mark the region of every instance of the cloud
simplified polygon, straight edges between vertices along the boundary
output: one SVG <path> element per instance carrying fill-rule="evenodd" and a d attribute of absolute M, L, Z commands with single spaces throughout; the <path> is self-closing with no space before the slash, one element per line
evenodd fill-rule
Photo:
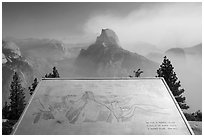
<path fill-rule="evenodd" d="M 99 34 L 102 28 L 109 28 L 115 31 L 119 38 L 122 45 L 134 44 L 138 41 L 142 41 L 150 43 L 156 45 L 161 48 L 166 48 L 178 46 L 191 46 L 198 43 L 202 41 L 202 7 L 201 3 L 164 3 L 162 4 L 156 4 L 151 6 L 145 7 L 145 4 L 140 7 L 140 8 L 135 10 L 131 12 L 125 16 L 120 16 L 112 14 L 100 14 L 90 17 L 84 26 L 84 31 L 86 34 L 93 35 Z"/>

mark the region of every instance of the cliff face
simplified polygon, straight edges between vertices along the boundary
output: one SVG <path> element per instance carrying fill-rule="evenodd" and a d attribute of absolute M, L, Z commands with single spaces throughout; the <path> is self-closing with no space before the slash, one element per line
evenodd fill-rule
<path fill-rule="evenodd" d="M 119 40 L 115 32 L 109 29 L 102 29 L 101 35 L 97 37 L 95 44 L 100 45 L 102 44 L 104 46 L 112 46 L 119 47 Z"/>
<path fill-rule="evenodd" d="M 108 29 L 103 29 L 100 36 L 98 36 L 95 43 L 89 46 L 86 50 L 82 49 L 79 55 L 76 60 L 75 64 L 77 67 L 77 73 L 84 76 L 116 76 L 128 76 L 132 71 L 136 69 L 141 69 L 145 71 L 144 76 L 155 76 L 154 71 L 155 71 L 157 66 L 159 65 L 152 61 L 151 61 L 144 57 L 136 53 L 133 53 L 123 49 L 119 44 L 119 41 L 117 35 L 112 30 Z"/>

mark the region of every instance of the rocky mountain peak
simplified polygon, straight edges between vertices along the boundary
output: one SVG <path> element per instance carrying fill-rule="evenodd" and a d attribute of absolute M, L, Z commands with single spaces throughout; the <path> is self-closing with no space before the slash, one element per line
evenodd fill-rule
<path fill-rule="evenodd" d="M 14 58 L 17 58 L 21 56 L 21 52 L 19 47 L 14 43 L 9 41 L 2 41 L 2 50 L 4 54 L 11 56 Z"/>
<path fill-rule="evenodd" d="M 119 48 L 119 41 L 118 37 L 114 31 L 110 29 L 102 29 L 101 34 L 101 35 L 97 37 L 95 45 L 96 44 L 100 44 L 100 45 L 102 44 L 104 46 L 118 46 Z"/>

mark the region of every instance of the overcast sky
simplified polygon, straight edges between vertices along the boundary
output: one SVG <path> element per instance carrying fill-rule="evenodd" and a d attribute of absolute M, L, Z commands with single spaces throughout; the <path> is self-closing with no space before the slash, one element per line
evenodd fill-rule
<path fill-rule="evenodd" d="M 68 43 L 79 43 L 95 41 L 97 35 L 99 35 L 102 28 L 109 28 L 115 31 L 119 38 L 121 45 L 123 46 L 136 43 L 137 41 L 141 41 L 153 44 L 161 48 L 190 46 L 202 42 L 202 3 L 3 3 L 2 7 L 3 37 L 26 38 L 53 38 L 61 40 Z"/>

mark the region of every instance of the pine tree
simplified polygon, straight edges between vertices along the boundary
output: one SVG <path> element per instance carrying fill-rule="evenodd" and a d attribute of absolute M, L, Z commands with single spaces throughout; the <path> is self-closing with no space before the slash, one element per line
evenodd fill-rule
<path fill-rule="evenodd" d="M 25 107 L 26 104 L 25 99 L 24 90 L 21 84 L 21 81 L 17 73 L 15 72 L 13 76 L 13 81 L 11 82 L 10 89 L 10 98 L 9 96 L 10 102 L 10 107 L 9 118 L 12 120 L 18 120 Z"/>
<path fill-rule="evenodd" d="M 57 67 L 53 67 L 53 77 L 55 78 L 59 78 L 59 74 L 56 68 Z"/>
<path fill-rule="evenodd" d="M 198 111 L 196 111 L 194 115 L 195 115 L 196 121 L 202 121 L 202 113 L 199 109 Z"/>
<path fill-rule="evenodd" d="M 58 72 L 56 68 L 57 67 L 53 67 L 53 72 L 45 75 L 45 78 L 59 78 L 60 77 Z"/>
<path fill-rule="evenodd" d="M 38 82 L 37 78 L 35 78 L 33 84 L 32 82 L 32 86 L 30 88 L 29 86 L 30 94 L 31 95 L 32 95 L 34 91 L 38 84 Z"/>
<path fill-rule="evenodd" d="M 181 84 L 180 85 L 180 81 L 178 81 L 178 79 L 175 72 L 174 73 L 174 68 L 171 63 L 169 59 L 168 60 L 166 56 L 165 56 L 163 61 L 161 65 L 160 64 L 160 68 L 157 71 L 158 77 L 163 77 L 165 80 L 171 91 L 179 105 L 181 109 L 188 109 L 189 107 L 185 102 L 186 98 L 181 95 L 184 93 L 184 89 L 180 88 Z"/>
<path fill-rule="evenodd" d="M 6 101 L 2 110 L 2 118 L 4 119 L 8 119 L 9 117 L 9 107 Z"/>
<path fill-rule="evenodd" d="M 46 73 L 45 78 L 48 78 L 48 75 Z"/>

